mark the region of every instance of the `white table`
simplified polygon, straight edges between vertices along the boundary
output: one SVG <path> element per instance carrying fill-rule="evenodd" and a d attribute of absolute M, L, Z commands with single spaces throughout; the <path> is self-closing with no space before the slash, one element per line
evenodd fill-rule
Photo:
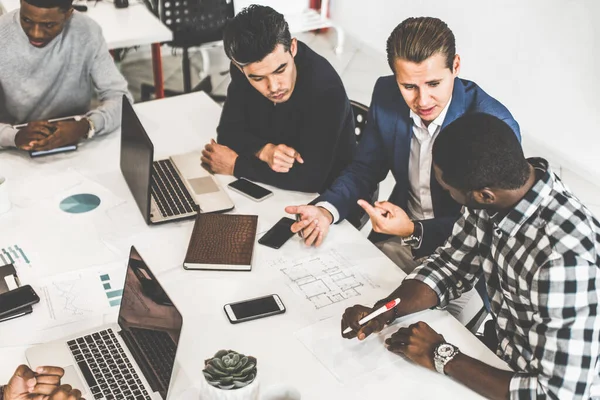
<path fill-rule="evenodd" d="M 132 0 L 128 8 L 116 9 L 113 3 L 104 1 L 90 1 L 83 3 L 88 5 L 88 11 L 84 13 L 100 25 L 109 50 L 144 45 L 152 45 L 152 52 L 153 68 L 156 92 L 158 98 L 164 97 L 164 87 L 160 47 L 160 43 L 171 41 L 173 37 L 171 30 L 166 26 L 141 3 Z M 20 7 L 20 0 L 0 0 L 0 7 L 9 12 Z"/>
<path fill-rule="evenodd" d="M 112 243 L 118 254 L 117 258 L 125 265 L 130 245 L 135 245 L 182 313 L 184 322 L 171 398 L 194 398 L 194 385 L 201 381 L 203 361 L 222 348 L 234 349 L 257 357 L 261 387 L 266 388 L 275 383 L 286 383 L 300 390 L 303 399 L 429 398 L 442 397 L 467 399 L 481 397 L 450 379 L 423 369 L 401 359 L 351 382 L 339 382 L 296 337 L 295 333 L 329 315 L 338 320 L 344 307 L 355 303 L 340 303 L 318 312 L 308 306 L 306 300 L 294 293 L 267 261 L 282 254 L 295 257 L 318 256 L 334 249 L 357 266 L 367 267 L 371 276 L 384 278 L 379 287 L 360 302 L 370 303 L 386 295 L 399 284 L 405 274 L 347 222 L 333 226 L 324 245 L 320 249 L 306 248 L 296 236 L 278 251 L 256 244 L 253 272 L 186 271 L 181 267 L 193 224 L 189 221 L 152 227 L 146 226 L 119 170 L 119 131 L 85 144 L 76 152 L 32 160 L 17 151 L 0 152 L 0 168 L 16 188 L 26 188 L 35 197 L 35 188 L 26 186 L 28 181 L 72 168 L 100 183 L 127 201 L 121 206 L 124 217 L 128 216 L 132 233 Z M 221 109 L 201 92 L 135 105 L 136 110 L 154 143 L 156 158 L 200 148 L 214 136 Z M 497 367 L 503 367 L 503 363 L 453 318 L 443 311 L 427 311 L 402 322 L 403 326 L 420 319 L 431 324 L 466 353 Z M 315 195 L 272 189 L 276 195 L 258 204 L 234 192 L 229 192 L 238 213 L 259 214 L 259 232 L 264 232 L 284 214 L 285 205 L 305 203 Z M 286 304 L 287 312 L 278 316 L 236 325 L 229 323 L 222 309 L 225 303 L 277 292 Z M 0 348 L 0 383 L 8 378 L 18 363 L 25 362 L 23 346 Z M 6 238 L 6 234 L 23 220 L 30 209 L 15 207 L 10 212 L 0 217 L 0 245 Z M 82 324 L 69 324 L 44 335 L 44 341 L 79 332 Z M 64 243 L 64 252 L 72 251 L 76 243 Z M 222 184 L 232 181 L 232 177 L 218 176 Z M 79 264 L 93 263 L 82 255 Z M 38 229 L 34 226 L 24 228 L 19 229 Z M 53 265 L 44 265 L 50 271 Z"/>

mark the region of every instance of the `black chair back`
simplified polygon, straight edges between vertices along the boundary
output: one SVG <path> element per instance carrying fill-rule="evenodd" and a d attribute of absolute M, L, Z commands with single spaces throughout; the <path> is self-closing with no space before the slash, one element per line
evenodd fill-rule
<path fill-rule="evenodd" d="M 222 40 L 224 28 L 228 20 L 234 17 L 233 0 L 160 0 L 160 20 L 168 27 L 172 30 L 174 36 L 171 45 L 174 47 L 186 48 L 200 45 L 211 42 Z"/>

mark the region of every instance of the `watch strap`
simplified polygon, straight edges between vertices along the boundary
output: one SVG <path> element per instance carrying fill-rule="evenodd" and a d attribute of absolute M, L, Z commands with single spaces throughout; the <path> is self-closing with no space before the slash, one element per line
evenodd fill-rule
<path fill-rule="evenodd" d="M 86 136 L 87 139 L 90 139 L 95 136 L 96 130 L 95 132 L 95 127 L 93 122 L 89 117 L 85 117 L 89 125 L 89 129 Z"/>
<path fill-rule="evenodd" d="M 422 224 L 420 222 L 416 221 L 415 223 L 414 221 L 414 229 L 412 234 L 407 237 L 403 238 L 402 239 L 402 244 L 410 246 L 414 248 L 419 248 L 422 242 L 423 228 Z"/>

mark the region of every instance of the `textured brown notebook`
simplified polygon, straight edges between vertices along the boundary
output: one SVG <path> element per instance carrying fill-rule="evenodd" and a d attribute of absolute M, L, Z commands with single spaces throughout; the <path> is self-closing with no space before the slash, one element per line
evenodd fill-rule
<path fill-rule="evenodd" d="M 185 269 L 214 270 L 231 270 L 250 271 L 257 226 L 258 216 L 254 215 L 242 215 L 214 214 L 198 214 L 192 233 L 186 256 L 183 265 Z"/>

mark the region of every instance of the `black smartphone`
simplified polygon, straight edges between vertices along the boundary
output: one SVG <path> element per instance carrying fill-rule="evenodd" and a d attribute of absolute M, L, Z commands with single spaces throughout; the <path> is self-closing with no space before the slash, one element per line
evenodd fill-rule
<path fill-rule="evenodd" d="M 73 144 L 75 145 L 69 145 L 48 150 L 44 150 L 30 151 L 29 153 L 32 158 L 49 155 L 62 153 L 65 152 L 69 152 L 77 150 L 77 145 Z"/>
<path fill-rule="evenodd" d="M 30 285 L 25 285 L 16 289 L 0 294 L 0 318 L 1 318 L 22 308 L 28 306 L 38 303 L 41 299 Z"/>
<path fill-rule="evenodd" d="M 273 192 L 248 180 L 244 178 L 241 178 L 237 180 L 228 184 L 228 187 L 235 191 L 240 193 L 256 201 L 261 201 L 273 195 Z"/>
<path fill-rule="evenodd" d="M 0 322 L 6 321 L 9 320 L 32 313 L 33 309 L 32 306 L 26 306 L 11 312 L 7 313 L 0 317 Z"/>
<path fill-rule="evenodd" d="M 243 322 L 278 314 L 284 313 L 286 309 L 278 295 L 274 294 L 266 296 L 228 304 L 224 306 L 225 313 L 232 324 Z"/>
<path fill-rule="evenodd" d="M 287 217 L 283 217 L 261 237 L 258 241 L 258 243 L 276 249 L 278 249 L 286 243 L 294 234 L 291 230 L 291 225 L 295 223 L 295 220 Z"/>

